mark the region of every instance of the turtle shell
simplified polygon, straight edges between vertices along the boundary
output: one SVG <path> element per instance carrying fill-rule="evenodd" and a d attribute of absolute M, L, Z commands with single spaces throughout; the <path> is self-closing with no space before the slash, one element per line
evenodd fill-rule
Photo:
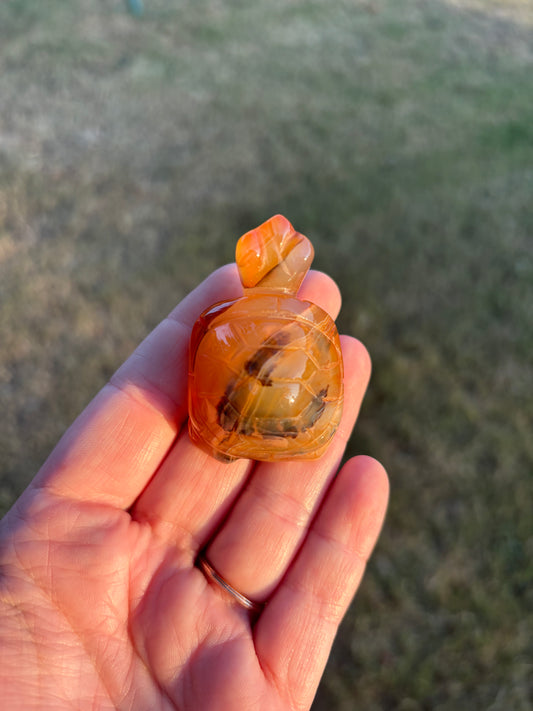
<path fill-rule="evenodd" d="M 247 458 L 270 461 L 293 458 L 310 459 L 320 457 L 340 422 L 343 399 L 343 367 L 338 333 L 332 318 L 317 305 L 286 294 L 251 294 L 231 302 L 222 302 L 207 309 L 196 322 L 191 339 L 189 374 L 189 429 L 191 438 L 220 459 Z"/>

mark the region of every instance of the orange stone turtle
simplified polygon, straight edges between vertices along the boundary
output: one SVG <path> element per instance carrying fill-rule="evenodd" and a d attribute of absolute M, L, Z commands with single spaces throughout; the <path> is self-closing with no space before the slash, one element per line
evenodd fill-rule
<path fill-rule="evenodd" d="M 219 459 L 230 460 L 243 457 L 257 460 L 314 459 L 324 452 L 340 421 L 343 401 L 343 365 L 338 333 L 333 319 L 317 305 L 297 298 L 296 294 L 311 264 L 314 253 L 311 241 L 296 231 L 285 217 L 278 215 L 239 238 L 236 249 L 236 260 L 244 290 L 244 297 L 216 303 L 201 314 L 192 331 L 189 362 L 189 430 L 191 439 Z"/>

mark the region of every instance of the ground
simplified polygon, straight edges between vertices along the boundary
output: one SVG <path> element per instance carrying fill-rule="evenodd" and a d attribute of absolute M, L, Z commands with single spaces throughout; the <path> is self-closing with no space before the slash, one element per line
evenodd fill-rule
<path fill-rule="evenodd" d="M 495 0 L 295 0 L 170 2 L 146 0 L 144 17 L 132 18 L 122 1 L 5 0 L 0 6 L 0 484 L 0 508 L 4 512 L 29 481 L 65 428 L 144 335 L 207 273 L 231 259 L 237 237 L 274 213 L 283 213 L 316 244 L 316 266 L 337 279 L 344 299 L 339 328 L 364 340 L 374 360 L 373 378 L 349 453 L 368 452 L 385 463 L 392 480 L 391 506 L 384 533 L 361 590 L 344 623 L 314 708 L 333 710 L 452 711 L 474 709 L 526 711 L 533 708 L 533 594 L 533 524 L 531 516 L 533 393 L 532 345 L 533 275 L 533 12 L 530 2 Z"/>

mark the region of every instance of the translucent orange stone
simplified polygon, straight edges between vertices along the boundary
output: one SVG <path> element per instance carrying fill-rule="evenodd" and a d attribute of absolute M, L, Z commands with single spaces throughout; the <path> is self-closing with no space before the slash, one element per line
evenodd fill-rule
<path fill-rule="evenodd" d="M 311 264 L 314 252 L 310 240 L 295 231 L 287 219 L 279 214 L 240 238 L 236 250 L 236 260 L 244 290 L 243 298 L 216 303 L 201 314 L 192 331 L 189 362 L 189 431 L 191 439 L 218 458 L 228 460 L 244 457 L 258 460 L 313 459 L 322 455 L 338 426 L 342 412 L 343 396 L 343 365 L 338 333 L 334 322 L 324 310 L 311 302 L 298 299 L 296 293 Z"/>

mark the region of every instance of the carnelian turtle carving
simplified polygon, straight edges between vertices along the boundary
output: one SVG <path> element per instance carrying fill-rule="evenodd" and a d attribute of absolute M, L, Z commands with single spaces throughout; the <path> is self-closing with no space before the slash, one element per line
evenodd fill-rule
<path fill-rule="evenodd" d="M 338 333 L 333 319 L 317 305 L 297 298 L 296 294 L 311 264 L 314 253 L 311 241 L 296 231 L 285 217 L 278 215 L 239 238 L 236 249 L 236 260 L 244 290 L 244 297 L 215 304 L 202 313 L 191 332 L 189 378 L 189 430 L 191 439 L 218 458 L 228 460 L 244 457 L 257 460 L 314 459 L 324 452 L 340 421 L 343 401 L 343 365 Z"/>

